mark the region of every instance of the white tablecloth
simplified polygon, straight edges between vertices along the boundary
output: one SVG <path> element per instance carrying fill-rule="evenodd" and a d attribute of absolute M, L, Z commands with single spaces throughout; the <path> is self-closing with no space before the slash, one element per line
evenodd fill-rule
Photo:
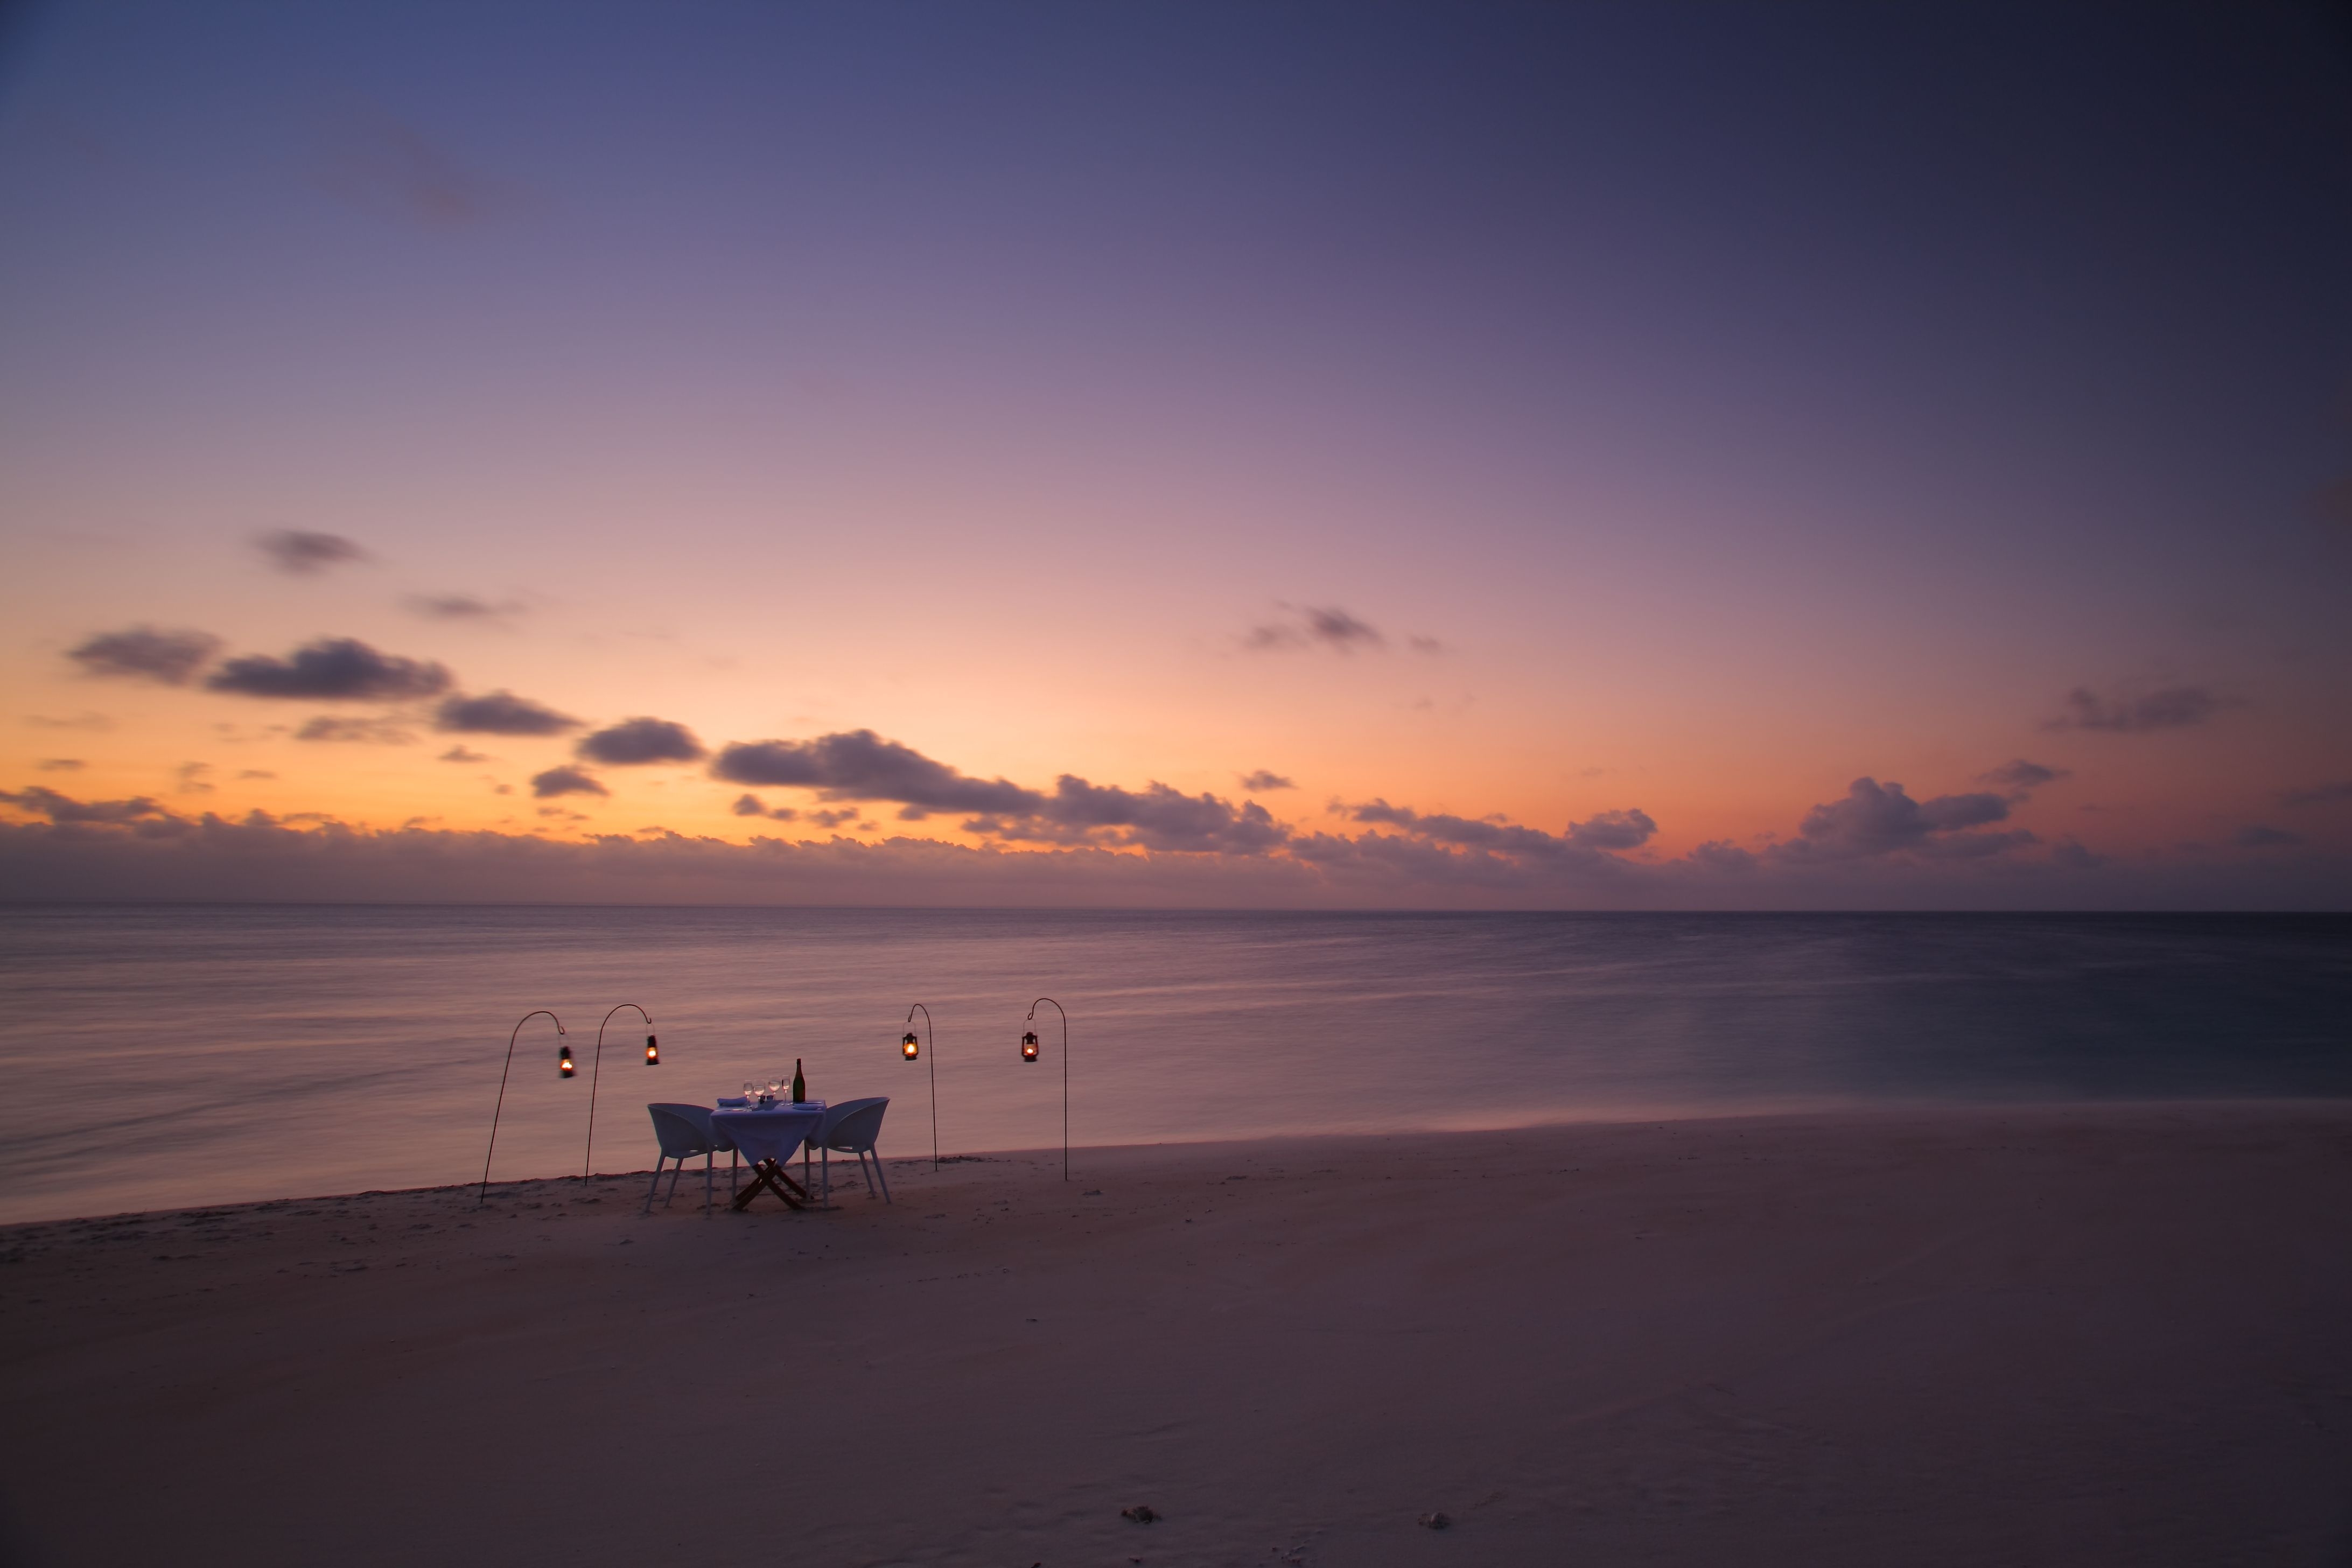
<path fill-rule="evenodd" d="M 751 1163 L 772 1159 L 786 1163 L 800 1152 L 803 1143 L 819 1129 L 825 1109 L 823 1101 L 809 1101 L 799 1105 L 782 1104 L 768 1110 L 716 1110 L 712 1114 L 712 1124 L 730 1140 Z"/>

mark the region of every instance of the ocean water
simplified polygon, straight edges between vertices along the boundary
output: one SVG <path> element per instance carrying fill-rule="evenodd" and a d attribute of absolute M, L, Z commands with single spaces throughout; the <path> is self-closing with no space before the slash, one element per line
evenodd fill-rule
<path fill-rule="evenodd" d="M 1070 1141 L 1084 1145 L 1333 1131 L 1465 1129 L 1554 1121 L 1900 1101 L 2352 1096 L 2352 916 L 2171 916 L 1149 913 L 563 908 L 0 906 L 0 1221 L 477 1180 L 512 1026 L 534 1007 L 561 1016 L 582 1069 L 562 1080 L 551 1026 L 534 1018 L 514 1048 L 493 1178 L 648 1168 L 655 1154 L 645 1103 L 712 1099 L 803 1063 L 814 1097 L 891 1096 L 882 1148 L 902 1157 L 939 1146 L 948 1153 L 1059 1144 L 1065 1068 L 1060 1017 L 1040 1007 L 1041 1060 L 1024 1065 L 1017 1045 L 1032 999 L 1050 994 L 1067 1008 Z M 605 1035 L 592 1152 L 586 1142 L 598 1024 L 617 1003 L 644 1005 L 662 1039 L 662 1065 L 642 1066 L 643 1023 L 625 1010 Z M 898 1047 L 910 1003 L 921 1001 L 937 1026 L 923 1063 L 905 1064 Z"/>

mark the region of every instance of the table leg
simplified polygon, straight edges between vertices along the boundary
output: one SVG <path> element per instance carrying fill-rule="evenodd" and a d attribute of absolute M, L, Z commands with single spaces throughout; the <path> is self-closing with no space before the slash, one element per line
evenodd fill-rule
<path fill-rule="evenodd" d="M 800 1210 L 806 1206 L 793 1194 L 798 1189 L 801 1199 L 809 1196 L 774 1160 L 761 1160 L 751 1165 L 752 1180 L 734 1199 L 731 1205 L 738 1212 L 745 1210 L 752 1199 L 762 1190 L 772 1191 L 792 1209 Z"/>

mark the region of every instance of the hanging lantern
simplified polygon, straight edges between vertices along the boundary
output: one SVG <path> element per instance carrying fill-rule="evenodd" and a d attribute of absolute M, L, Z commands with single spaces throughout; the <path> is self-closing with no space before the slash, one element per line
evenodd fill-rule
<path fill-rule="evenodd" d="M 645 1064 L 649 1067 L 658 1066 L 660 1061 L 657 1039 L 656 1036 L 650 1034 L 646 1037 L 645 1051 Z"/>
<path fill-rule="evenodd" d="M 904 1059 L 911 1062 L 919 1059 L 919 1042 L 917 1035 L 910 1031 L 902 1038 L 902 1049 Z"/>
<path fill-rule="evenodd" d="M 559 1070 L 562 1077 L 567 1079 L 574 1077 L 576 1069 L 572 1052 L 568 1041 L 560 1047 Z"/>
<path fill-rule="evenodd" d="M 1033 1031 L 1023 1034 L 1021 1044 L 1022 1059 L 1025 1062 L 1033 1062 L 1038 1059 L 1039 1042 L 1036 1034 Z"/>

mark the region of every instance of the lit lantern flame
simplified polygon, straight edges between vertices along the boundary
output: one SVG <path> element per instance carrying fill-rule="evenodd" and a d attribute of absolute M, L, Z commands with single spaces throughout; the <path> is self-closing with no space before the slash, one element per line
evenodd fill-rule
<path fill-rule="evenodd" d="M 575 1066 L 571 1049 L 567 1042 L 560 1047 L 559 1070 L 562 1077 L 568 1079 L 575 1076 Z"/>
<path fill-rule="evenodd" d="M 1033 1062 L 1038 1059 L 1038 1037 L 1034 1032 L 1025 1032 L 1022 1037 L 1021 1046 L 1022 1060 Z"/>
<path fill-rule="evenodd" d="M 657 1037 L 650 1034 L 646 1037 L 645 1053 L 645 1062 L 648 1067 L 658 1066 L 660 1061 Z"/>
<path fill-rule="evenodd" d="M 918 1059 L 919 1053 L 919 1042 L 917 1035 L 910 1031 L 905 1035 L 902 1040 L 902 1049 L 904 1059 L 910 1061 Z"/>

